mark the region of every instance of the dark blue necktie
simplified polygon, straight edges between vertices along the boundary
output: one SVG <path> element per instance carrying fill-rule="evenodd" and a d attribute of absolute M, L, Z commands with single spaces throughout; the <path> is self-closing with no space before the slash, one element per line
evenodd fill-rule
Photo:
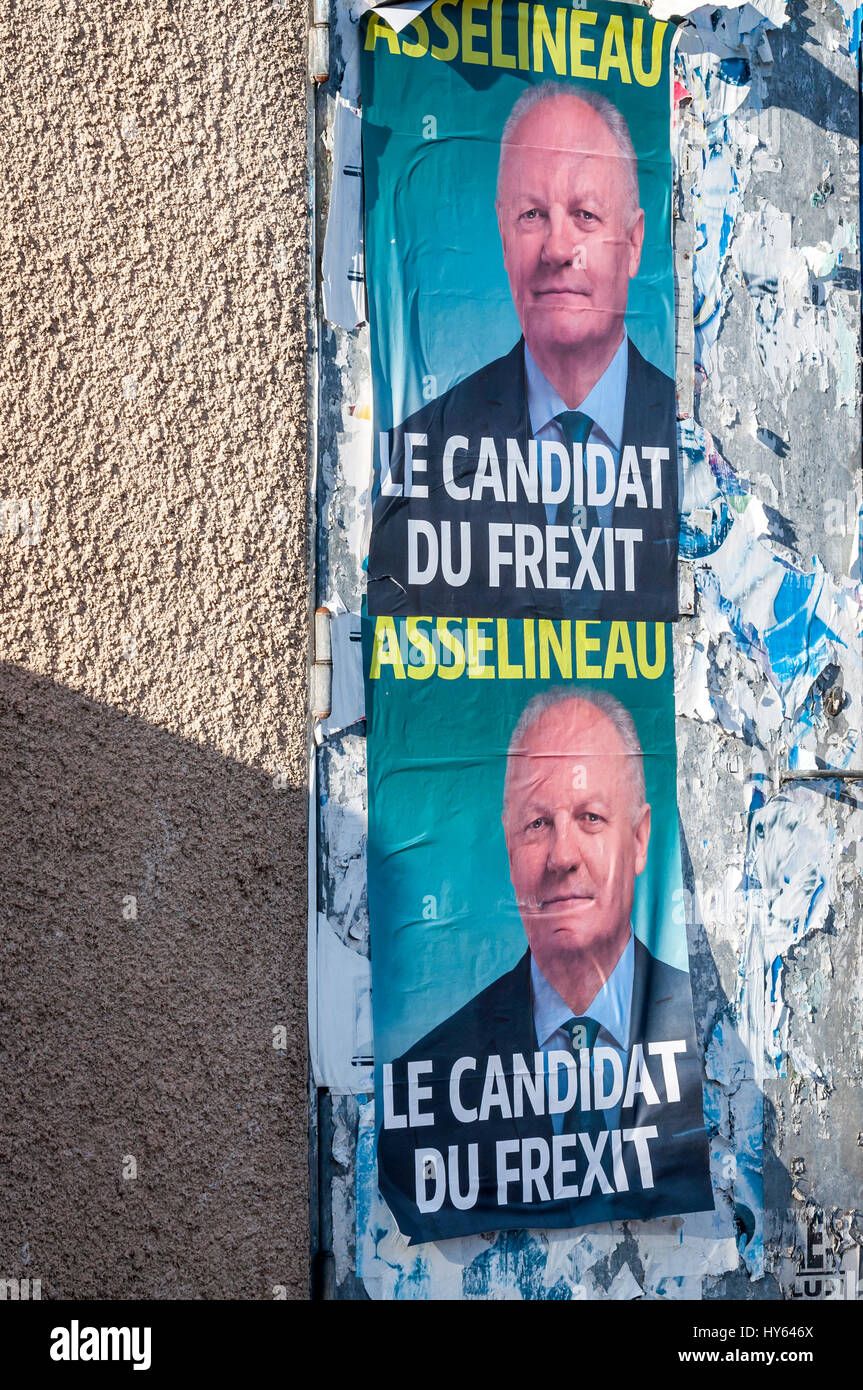
<path fill-rule="evenodd" d="M 563 1031 L 567 1033 L 573 1053 L 577 1055 L 584 1046 L 590 1050 L 594 1047 L 600 1024 L 589 1016 L 577 1016 L 569 1019 L 566 1023 L 562 1025 Z"/>
<path fill-rule="evenodd" d="M 574 444 L 585 446 L 589 438 L 594 422 L 587 414 L 577 411 L 563 411 L 554 418 L 561 430 L 564 442 L 571 457 Z M 570 526 L 573 520 L 573 503 L 571 495 L 564 498 L 558 506 L 556 524 Z M 552 487 L 558 487 L 560 482 L 560 466 L 557 458 L 552 458 Z M 595 508 L 585 507 L 585 530 L 596 524 Z"/>
<path fill-rule="evenodd" d="M 568 1035 L 573 1055 L 578 1063 L 582 1049 L 586 1049 L 592 1053 L 600 1027 L 599 1022 L 589 1016 L 574 1016 L 562 1025 L 562 1030 Z M 578 1103 L 563 1114 L 562 1132 L 569 1133 L 583 1131 L 595 1138 L 597 1133 L 604 1128 L 604 1119 L 599 1112 L 589 1111 L 585 1114 Z M 579 1087 L 581 1086 L 582 1072 L 579 1065 Z"/>

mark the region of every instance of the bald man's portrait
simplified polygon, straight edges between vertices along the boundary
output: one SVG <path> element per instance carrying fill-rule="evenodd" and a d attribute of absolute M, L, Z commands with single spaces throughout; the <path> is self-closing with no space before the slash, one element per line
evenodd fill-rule
<path fill-rule="evenodd" d="M 641 269 L 646 217 L 640 201 L 638 161 L 625 117 L 604 94 L 568 82 L 545 81 L 518 96 L 500 133 L 495 204 L 499 242 L 487 248 L 489 258 L 501 257 L 521 335 L 508 352 L 482 366 L 391 430 L 377 435 L 377 484 L 369 562 L 368 607 L 372 615 L 424 613 L 663 619 L 676 618 L 677 499 L 676 400 L 674 381 L 640 353 L 625 326 L 630 287 Z M 654 228 L 654 236 L 670 236 L 670 229 Z M 437 195 L 458 199 L 455 188 Z"/>
<path fill-rule="evenodd" d="M 497 1228 L 564 1227 L 712 1209 L 713 1204 L 702 1104 L 702 1064 L 696 1043 L 689 975 L 655 956 L 632 931 L 636 882 L 649 863 L 652 811 L 647 799 L 643 755 L 634 721 L 622 702 L 605 692 L 563 686 L 545 690 L 527 702 L 509 740 L 500 813 L 513 898 L 524 931 L 525 949 L 518 962 L 384 1069 L 383 1115 L 378 1148 L 380 1188 L 402 1232 L 416 1242 Z"/>

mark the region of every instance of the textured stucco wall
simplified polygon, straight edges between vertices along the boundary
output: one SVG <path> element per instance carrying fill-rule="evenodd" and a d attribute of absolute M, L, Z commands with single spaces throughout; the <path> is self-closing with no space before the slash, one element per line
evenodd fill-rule
<path fill-rule="evenodd" d="M 0 1275 L 39 1278 L 45 1297 L 272 1298 L 274 1285 L 305 1298 L 308 1286 L 305 982 L 307 557 L 305 260 L 307 251 L 305 6 L 299 3 L 12 3 L 4 22 L 2 229 L 5 268 L 0 288 L 4 330 L 0 462 L 0 925 L 4 1070 L 0 1155 Z M 273 1047 L 276 1026 L 286 1028 L 286 1047 Z"/>

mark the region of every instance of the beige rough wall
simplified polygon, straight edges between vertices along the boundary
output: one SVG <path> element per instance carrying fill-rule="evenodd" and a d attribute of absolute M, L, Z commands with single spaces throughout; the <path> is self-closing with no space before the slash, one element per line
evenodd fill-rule
<path fill-rule="evenodd" d="M 305 4 L 184 0 L 12 3 L 3 22 L 2 165 L 2 431 L 0 442 L 0 1003 L 4 1060 L 0 1144 L 0 1276 L 41 1278 L 43 1297 L 270 1298 L 277 1284 L 301 1299 L 308 1291 L 305 927 L 307 556 L 305 255 L 307 250 Z M 287 1048 L 273 1048 L 273 1027 L 287 1028 Z"/>

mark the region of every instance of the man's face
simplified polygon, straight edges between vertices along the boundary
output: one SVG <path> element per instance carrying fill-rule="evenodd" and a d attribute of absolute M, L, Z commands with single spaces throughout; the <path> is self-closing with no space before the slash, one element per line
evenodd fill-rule
<path fill-rule="evenodd" d="M 573 953 L 594 960 L 607 978 L 629 938 L 635 878 L 645 867 L 650 829 L 650 808 L 635 806 L 629 756 L 609 718 L 587 702 L 574 698 L 553 706 L 535 721 L 516 750 L 504 813 L 504 827 L 513 887 L 532 953 L 543 970 Z"/>
<path fill-rule="evenodd" d="M 602 117 L 575 96 L 563 95 L 540 102 L 521 119 L 503 152 L 497 208 L 505 264 L 515 308 L 528 346 L 540 365 L 551 356 L 577 347 L 606 365 L 622 339 L 629 280 L 638 273 L 644 230 L 643 211 L 635 214 L 628 197 L 624 163 L 614 137 Z"/>

